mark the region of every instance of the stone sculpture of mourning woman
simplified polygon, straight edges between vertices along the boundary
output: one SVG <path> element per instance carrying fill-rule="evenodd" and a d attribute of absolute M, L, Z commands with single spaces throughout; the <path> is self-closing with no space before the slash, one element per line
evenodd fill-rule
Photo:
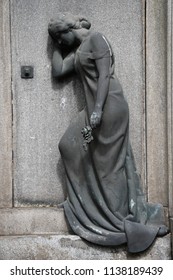
<path fill-rule="evenodd" d="M 139 252 L 148 248 L 157 236 L 162 236 L 168 232 L 162 221 L 162 205 L 152 205 L 146 202 L 142 190 L 139 177 L 136 170 L 133 156 L 129 141 L 129 111 L 127 102 L 124 98 L 122 88 L 114 72 L 114 56 L 110 45 L 105 36 L 98 32 L 90 31 L 90 22 L 85 18 L 68 14 L 62 15 L 50 21 L 48 28 L 49 33 L 55 44 L 55 48 L 52 60 L 52 70 L 53 76 L 58 78 L 65 77 L 69 72 L 76 71 L 79 75 L 82 82 L 85 95 L 86 105 L 85 109 L 81 112 L 76 120 L 72 122 L 60 141 L 59 147 L 65 168 L 67 183 L 68 196 L 66 200 L 63 204 L 67 219 L 73 231 L 81 237 L 93 243 L 108 246 L 112 246 L 127 243 L 129 252 Z M 64 48 L 69 51 L 65 58 L 62 54 Z"/>

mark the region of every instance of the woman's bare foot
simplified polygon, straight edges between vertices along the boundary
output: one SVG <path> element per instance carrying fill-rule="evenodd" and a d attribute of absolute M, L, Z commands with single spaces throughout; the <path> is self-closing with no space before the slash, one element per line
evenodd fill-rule
<path fill-rule="evenodd" d="M 158 230 L 157 236 L 163 236 L 169 233 L 169 231 L 168 227 L 164 226 L 166 225 L 161 225 L 163 226 L 160 226 L 159 231 Z"/>

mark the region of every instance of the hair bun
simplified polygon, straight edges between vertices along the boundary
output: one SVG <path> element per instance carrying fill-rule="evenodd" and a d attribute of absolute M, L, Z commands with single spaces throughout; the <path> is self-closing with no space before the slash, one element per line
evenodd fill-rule
<path fill-rule="evenodd" d="M 58 14 L 56 19 L 51 19 L 48 27 L 49 35 L 54 34 L 58 31 L 62 32 L 63 31 L 67 30 L 70 28 L 75 29 L 79 29 L 83 28 L 88 29 L 91 27 L 91 23 L 83 16 L 79 16 L 73 15 L 69 13 L 65 13 L 61 14 Z"/>

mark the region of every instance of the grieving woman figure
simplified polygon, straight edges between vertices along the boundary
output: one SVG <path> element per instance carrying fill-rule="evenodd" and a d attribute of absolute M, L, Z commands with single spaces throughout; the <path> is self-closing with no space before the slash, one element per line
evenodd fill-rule
<path fill-rule="evenodd" d="M 90 242 L 106 246 L 113 246 L 127 243 L 128 251 L 133 253 L 142 251 L 148 248 L 157 236 L 164 236 L 168 230 L 163 221 L 163 208 L 160 204 L 155 205 L 147 203 L 143 194 L 139 176 L 136 170 L 133 156 L 129 141 L 129 112 L 128 105 L 123 95 L 122 88 L 114 72 L 114 56 L 110 45 L 105 36 L 98 32 L 94 32 L 90 30 L 91 23 L 84 17 L 63 14 L 50 21 L 48 31 L 55 45 L 52 61 L 52 69 L 53 77 L 62 78 L 73 71 L 77 72 L 81 79 L 86 101 L 86 107 L 70 125 L 59 143 L 59 147 L 65 168 L 67 183 L 68 196 L 63 205 L 67 219 L 74 233 Z M 64 49 L 67 54 L 64 56 Z"/>

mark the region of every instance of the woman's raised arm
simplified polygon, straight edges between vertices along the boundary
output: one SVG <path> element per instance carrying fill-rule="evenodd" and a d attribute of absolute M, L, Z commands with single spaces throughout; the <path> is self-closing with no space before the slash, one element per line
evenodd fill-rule
<path fill-rule="evenodd" d="M 60 49 L 56 49 L 53 54 L 52 63 L 52 74 L 54 78 L 60 78 L 65 76 L 70 73 L 74 71 L 74 52 L 69 53 L 69 54 L 63 59 Z"/>

